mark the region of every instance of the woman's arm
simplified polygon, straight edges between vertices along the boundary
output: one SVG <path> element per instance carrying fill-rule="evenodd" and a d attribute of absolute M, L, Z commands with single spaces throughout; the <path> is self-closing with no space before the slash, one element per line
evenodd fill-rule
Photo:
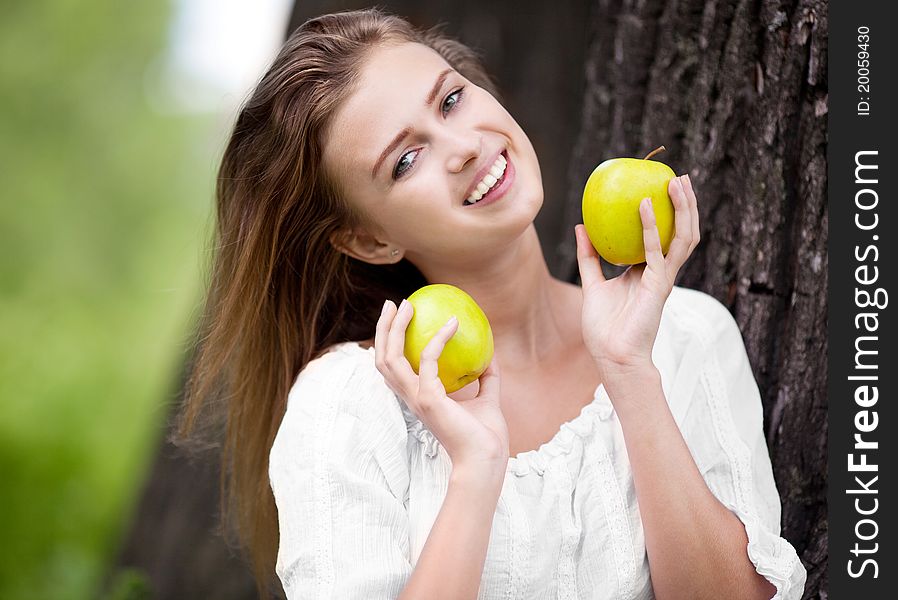
<path fill-rule="evenodd" d="M 438 359 L 447 342 L 457 332 L 458 322 L 454 317 L 434 335 L 422 352 L 419 373 L 414 372 L 404 354 L 405 332 L 413 314 L 413 306 L 405 299 L 397 311 L 391 301 L 386 301 L 376 329 L 375 344 L 375 364 L 389 387 L 394 390 L 437 438 L 451 459 L 452 470 L 446 496 L 414 570 L 400 596 L 403 600 L 436 598 L 477 599 L 495 511 L 504 481 L 508 460 L 508 430 L 500 405 L 500 380 L 498 363 L 495 357 L 480 378 L 480 388 L 475 398 L 459 401 L 449 397 L 438 376 Z"/>
<path fill-rule="evenodd" d="M 718 501 L 703 478 L 670 411 L 661 386 L 659 374 L 652 361 L 652 352 L 664 307 L 680 269 L 701 239 L 697 200 L 687 175 L 670 179 L 668 191 L 675 209 L 675 236 L 664 256 L 650 198 L 643 201 L 640 207 L 646 263 L 632 266 L 619 276 L 608 280 L 602 273 L 598 255 L 581 224 L 576 226 L 577 254 L 583 292 L 582 327 L 584 341 L 599 368 L 600 375 L 621 423 L 636 486 L 653 584 L 659 598 L 771 598 L 776 592 L 756 571 L 748 555 L 748 533 L 739 518 Z"/>
<path fill-rule="evenodd" d="M 403 500 L 408 497 L 412 474 L 408 468 L 407 427 L 394 393 L 388 390 L 366 352 L 333 351 L 316 360 L 291 389 L 287 410 L 270 453 L 269 476 L 278 511 L 279 530 L 277 571 L 288 599 L 327 598 L 366 600 L 453 598 L 474 600 L 478 593 L 494 516 L 505 477 L 508 459 L 507 452 L 453 462 L 447 495 L 416 565 L 411 565 L 409 516 Z M 498 382 L 488 376 L 481 381 L 482 389 L 489 389 Z"/>
<path fill-rule="evenodd" d="M 478 596 L 493 520 L 504 478 L 505 466 L 497 462 L 494 472 L 453 467 L 446 496 L 416 565 L 399 599 L 404 600 L 438 598 L 467 599 L 474 600 Z"/>
<path fill-rule="evenodd" d="M 775 587 L 757 572 L 746 551 L 748 541 L 745 529 L 739 518 L 719 502 L 709 489 L 695 463 L 669 408 L 662 389 L 660 375 L 655 367 L 650 364 L 638 366 L 600 366 L 606 377 L 604 385 L 614 404 L 623 431 L 645 534 L 645 542 L 654 590 L 658 599 L 679 598 L 771 599 L 776 593 Z"/>

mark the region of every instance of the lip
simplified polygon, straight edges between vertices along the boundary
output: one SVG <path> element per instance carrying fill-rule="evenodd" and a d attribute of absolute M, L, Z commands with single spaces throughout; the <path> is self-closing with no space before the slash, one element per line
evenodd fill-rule
<path fill-rule="evenodd" d="M 500 181 L 483 196 L 481 200 L 473 204 L 467 205 L 462 204 L 464 208 L 471 208 L 490 204 L 498 200 L 503 197 L 513 182 L 515 177 L 515 170 L 512 162 L 505 149 L 496 154 L 491 163 L 478 174 L 478 178 L 465 197 L 465 200 L 469 197 L 477 185 L 489 171 L 489 170 L 498 158 L 500 154 L 505 157 L 507 165 Z"/>

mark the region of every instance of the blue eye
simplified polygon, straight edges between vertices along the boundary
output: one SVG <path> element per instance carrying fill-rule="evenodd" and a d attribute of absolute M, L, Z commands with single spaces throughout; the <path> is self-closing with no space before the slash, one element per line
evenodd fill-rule
<path fill-rule="evenodd" d="M 397 179 L 403 176 L 408 170 L 414 162 L 413 160 L 407 161 L 406 162 L 406 158 L 412 155 L 416 155 L 418 151 L 414 150 L 406 153 L 400 158 L 394 170 L 393 175 L 393 179 Z"/>
<path fill-rule="evenodd" d="M 463 92 L 464 88 L 463 87 L 456 90 L 447 96 L 443 103 L 444 113 L 448 112 L 461 102 L 463 96 Z M 457 96 L 451 103 L 449 103 L 450 99 Z M 448 102 L 448 110 L 446 107 Z"/>

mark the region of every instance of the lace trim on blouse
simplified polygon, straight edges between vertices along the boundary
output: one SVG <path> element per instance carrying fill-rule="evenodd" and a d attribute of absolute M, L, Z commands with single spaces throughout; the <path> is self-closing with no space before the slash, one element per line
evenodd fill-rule
<path fill-rule="evenodd" d="M 523 476 L 532 471 L 542 476 L 547 468 L 557 457 L 569 454 L 578 443 L 593 433 L 596 420 L 607 420 L 613 412 L 612 405 L 603 385 L 601 383 L 596 390 L 592 401 L 582 408 L 578 416 L 571 420 L 562 424 L 552 439 L 536 449 L 522 452 L 508 459 L 508 470 L 518 477 Z M 438 439 L 434 435 L 401 400 L 397 399 L 400 403 L 408 430 L 423 446 L 424 455 L 430 458 L 437 457 L 440 445 Z"/>

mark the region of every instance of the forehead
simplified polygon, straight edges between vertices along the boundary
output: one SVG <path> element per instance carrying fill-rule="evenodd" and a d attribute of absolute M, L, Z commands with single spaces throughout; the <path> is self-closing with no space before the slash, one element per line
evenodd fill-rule
<path fill-rule="evenodd" d="M 338 167 L 367 165 L 367 177 L 377 158 L 394 136 L 411 122 L 412 111 L 426 111 L 425 99 L 440 72 L 450 66 L 441 56 L 429 47 L 416 43 L 403 43 L 377 46 L 364 60 L 355 89 L 336 111 L 332 119 L 324 144 L 325 159 Z"/>

